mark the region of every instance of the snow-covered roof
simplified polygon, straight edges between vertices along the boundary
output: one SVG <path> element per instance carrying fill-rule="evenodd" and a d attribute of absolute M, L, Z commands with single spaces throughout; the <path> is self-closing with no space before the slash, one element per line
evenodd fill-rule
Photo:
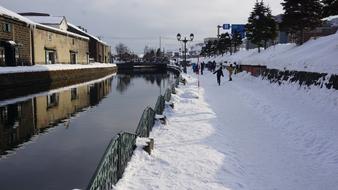
<path fill-rule="evenodd" d="M 336 16 L 330 16 L 323 19 L 321 20 L 326 21 L 330 23 L 331 23 L 332 26 L 338 26 L 338 15 L 334 15 Z"/>
<path fill-rule="evenodd" d="M 65 21 L 65 17 L 61 16 L 27 16 L 25 17 L 37 23 L 44 24 L 48 24 L 46 25 L 50 24 L 57 25 L 61 24 L 64 19 Z"/>
<path fill-rule="evenodd" d="M 41 24 L 37 24 L 35 25 L 41 28 L 47 29 L 58 32 L 68 35 L 81 38 L 84 39 L 89 40 L 89 38 L 85 36 L 80 35 L 78 34 L 63 30 L 59 29 L 49 26 Z"/>
<path fill-rule="evenodd" d="M 338 15 L 333 15 L 335 16 L 331 16 L 321 19 L 324 21 L 331 21 L 337 19 L 338 19 Z"/>
<path fill-rule="evenodd" d="M 109 46 L 107 43 L 101 40 L 97 37 L 93 35 L 88 33 L 89 32 L 84 31 L 77 26 L 73 24 L 68 22 L 68 24 L 67 22 L 68 26 L 73 28 L 78 31 L 87 35 L 101 43 L 107 46 Z"/>
<path fill-rule="evenodd" d="M 18 14 L 5 8 L 1 6 L 0 7 L 0 15 L 3 16 L 7 16 L 13 19 L 15 19 L 25 23 L 29 25 L 33 25 L 34 27 L 35 23 L 29 19 Z"/>

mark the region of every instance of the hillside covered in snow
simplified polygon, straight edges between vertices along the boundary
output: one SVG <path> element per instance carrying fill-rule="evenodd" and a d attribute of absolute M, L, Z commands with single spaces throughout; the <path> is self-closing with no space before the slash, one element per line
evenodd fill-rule
<path fill-rule="evenodd" d="M 338 74 L 338 33 L 332 35 L 311 40 L 307 42 L 300 46 L 296 46 L 295 44 L 279 44 L 271 47 L 258 53 L 258 49 L 254 49 L 248 50 L 242 49 L 238 52 L 232 55 L 228 54 L 221 56 L 211 57 L 207 58 L 203 58 L 200 60 L 206 62 L 215 60 L 218 63 L 226 61 L 235 62 L 245 65 L 265 65 L 269 68 L 274 68 L 282 70 L 290 70 L 305 71 L 326 73 L 333 74 Z"/>

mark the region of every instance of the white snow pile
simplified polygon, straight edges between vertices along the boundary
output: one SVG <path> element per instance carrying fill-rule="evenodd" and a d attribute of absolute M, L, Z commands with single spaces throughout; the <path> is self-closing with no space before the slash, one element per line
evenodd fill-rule
<path fill-rule="evenodd" d="M 243 73 L 234 76 L 232 82 L 222 82 L 221 86 L 216 85 L 216 76 L 208 72 L 200 77 L 201 88 L 197 87 L 197 76 L 186 76 L 188 84 L 177 89 L 177 95 L 173 95 L 174 109 L 166 108 L 165 114 L 168 120 L 166 125 L 156 124 L 150 137 L 155 139 L 155 148 L 151 156 L 140 148 L 136 150 L 127 168 L 123 177 L 114 188 L 118 190 L 135 189 L 183 189 L 203 190 L 207 189 L 222 190 L 266 190 L 277 189 L 290 190 L 299 189 L 316 190 L 320 189 L 335 190 L 338 185 L 338 127 L 338 92 L 334 90 L 322 89 L 315 87 L 310 89 L 302 88 L 295 84 L 285 84 L 279 86 Z"/>
<path fill-rule="evenodd" d="M 26 66 L 6 67 L 0 67 L 0 74 L 15 73 L 34 72 L 52 71 L 65 70 L 75 70 L 80 69 L 99 68 L 105 68 L 116 67 L 116 64 L 96 63 L 93 63 L 84 65 L 78 64 L 61 64 L 41 65 Z"/>
<path fill-rule="evenodd" d="M 243 49 L 236 53 L 232 55 L 227 54 L 223 56 L 214 57 L 208 58 L 204 58 L 200 61 L 208 62 L 207 61 L 225 62 L 224 61 L 236 62 L 240 64 L 249 65 L 265 65 L 269 68 L 274 68 L 282 70 L 286 69 L 289 70 L 305 71 L 325 73 L 334 74 L 338 74 L 338 33 L 332 35 L 315 39 L 310 40 L 302 45 L 297 47 L 295 44 L 279 44 L 271 47 L 258 53 L 257 49 L 245 50 Z"/>

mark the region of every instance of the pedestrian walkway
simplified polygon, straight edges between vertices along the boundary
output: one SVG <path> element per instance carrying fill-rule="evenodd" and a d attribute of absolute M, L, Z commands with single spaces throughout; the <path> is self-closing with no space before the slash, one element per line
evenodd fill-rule
<path fill-rule="evenodd" d="M 336 142 L 338 131 L 336 127 L 338 110 L 338 92 L 320 89 L 306 90 L 291 85 L 279 86 L 242 74 L 235 76 L 233 82 L 225 81 L 219 87 L 214 76 L 210 72 L 200 77 L 201 88 L 197 88 L 197 77 L 193 74 L 186 76 L 188 82 L 187 86 L 182 86 L 173 98 L 175 105 L 175 110 L 167 109 L 166 114 L 168 118 L 167 126 L 159 125 L 155 127 L 151 135 L 155 140 L 155 149 L 151 156 L 137 149 L 130 163 L 122 180 L 117 184 L 116 189 L 199 189 L 235 190 L 239 189 L 256 190 L 263 190 L 280 189 L 287 190 L 300 189 L 315 190 L 319 189 L 334 190 L 338 185 L 338 146 Z"/>

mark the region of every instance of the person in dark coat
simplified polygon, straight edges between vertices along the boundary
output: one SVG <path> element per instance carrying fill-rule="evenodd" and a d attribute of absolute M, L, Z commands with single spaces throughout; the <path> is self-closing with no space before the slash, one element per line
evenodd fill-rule
<path fill-rule="evenodd" d="M 203 75 L 204 67 L 205 69 L 205 63 L 203 61 L 201 64 L 201 75 Z"/>
<path fill-rule="evenodd" d="M 212 64 L 212 72 L 215 72 L 216 66 L 216 61 L 213 61 Z"/>
<path fill-rule="evenodd" d="M 214 72 L 213 73 L 213 74 L 217 74 L 217 82 L 220 87 L 221 79 L 221 77 L 225 77 L 224 76 L 222 69 L 222 63 L 219 68 L 220 69 L 218 69 Z"/>

